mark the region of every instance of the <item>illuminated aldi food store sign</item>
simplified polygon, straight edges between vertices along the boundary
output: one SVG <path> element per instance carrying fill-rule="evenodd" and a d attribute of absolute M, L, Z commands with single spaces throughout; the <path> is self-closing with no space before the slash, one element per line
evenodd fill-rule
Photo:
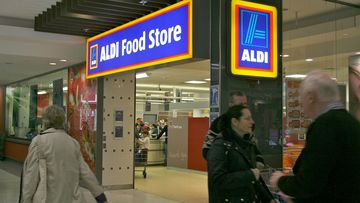
<path fill-rule="evenodd" d="M 231 72 L 236 75 L 276 78 L 278 73 L 277 32 L 277 12 L 276 8 L 271 6 L 238 0 L 233 0 L 232 4 L 231 23 Z"/>
<path fill-rule="evenodd" d="M 192 58 L 192 1 L 186 0 L 173 5 L 119 27 L 113 29 L 91 38 L 87 40 L 87 48 L 86 62 L 87 78 L 91 78 L 140 68 L 189 58 Z"/>

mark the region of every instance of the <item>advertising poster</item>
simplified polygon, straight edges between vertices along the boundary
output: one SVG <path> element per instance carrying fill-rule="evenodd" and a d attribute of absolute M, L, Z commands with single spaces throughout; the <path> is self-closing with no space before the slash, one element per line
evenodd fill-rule
<path fill-rule="evenodd" d="M 38 118 L 42 118 L 42 114 L 44 109 L 49 106 L 49 95 L 48 93 L 46 94 L 38 94 L 37 97 L 37 102 L 38 100 L 37 107 L 37 116 Z"/>
<path fill-rule="evenodd" d="M 306 130 L 310 124 L 311 121 L 308 119 L 306 119 L 303 111 L 300 105 L 299 96 L 299 89 L 301 80 L 290 79 L 286 79 L 286 110 L 284 119 L 286 124 L 283 139 L 283 167 L 286 169 L 290 169 L 292 168 L 300 153 L 304 146 L 306 138 Z"/>
<path fill-rule="evenodd" d="M 210 91 L 210 97 L 211 95 L 210 102 L 210 107 L 214 108 L 218 108 L 219 106 L 219 86 L 217 85 L 212 85 Z"/>
<path fill-rule="evenodd" d="M 69 79 L 68 84 L 68 133 L 73 137 L 79 142 L 84 159 L 91 169 L 95 172 L 95 157 L 96 135 L 96 106 L 97 102 L 96 98 L 97 94 L 97 85 L 95 79 L 86 79 L 86 71 L 84 66 L 69 69 L 68 76 Z"/>

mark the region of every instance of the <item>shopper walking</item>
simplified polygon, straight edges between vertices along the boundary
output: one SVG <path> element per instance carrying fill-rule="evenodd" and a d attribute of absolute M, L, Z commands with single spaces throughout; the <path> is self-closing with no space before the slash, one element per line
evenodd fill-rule
<path fill-rule="evenodd" d="M 272 186 L 279 188 L 282 193 L 293 198 L 294 202 L 307 203 L 351 203 L 360 202 L 360 123 L 353 116 L 348 113 L 340 102 L 340 96 L 337 84 L 331 77 L 324 72 L 320 71 L 310 72 L 300 85 L 300 102 L 306 116 L 313 120 L 307 131 L 307 140 L 305 146 L 295 164 L 293 170 L 294 175 L 290 176 L 286 176 L 281 172 L 275 172 L 270 179 Z"/>
<path fill-rule="evenodd" d="M 85 201 L 79 188 L 80 181 L 83 187 L 87 188 L 92 194 L 98 202 L 105 203 L 107 201 L 102 188 L 98 183 L 93 173 L 85 162 L 80 151 L 80 147 L 78 142 L 67 134 L 64 130 L 65 114 L 64 110 L 58 106 L 50 106 L 45 111 L 43 115 L 43 125 L 46 130 L 32 140 L 26 160 L 23 167 L 22 184 L 20 202 L 25 203 L 82 203 Z"/>

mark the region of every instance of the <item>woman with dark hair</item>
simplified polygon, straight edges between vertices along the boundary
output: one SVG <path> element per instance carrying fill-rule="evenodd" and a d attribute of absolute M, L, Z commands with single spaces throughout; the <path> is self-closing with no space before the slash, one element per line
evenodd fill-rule
<path fill-rule="evenodd" d="M 247 106 L 243 105 L 237 105 L 231 107 L 222 118 L 217 125 L 221 131 L 222 136 L 218 137 L 214 142 L 208 153 L 208 178 L 210 203 L 234 202 L 259 203 L 266 203 L 275 202 L 271 194 L 264 183 L 259 181 L 260 173 L 258 169 L 256 169 L 256 148 L 254 143 L 244 138 L 245 135 L 251 133 L 254 122 L 252 118 L 251 113 Z"/>

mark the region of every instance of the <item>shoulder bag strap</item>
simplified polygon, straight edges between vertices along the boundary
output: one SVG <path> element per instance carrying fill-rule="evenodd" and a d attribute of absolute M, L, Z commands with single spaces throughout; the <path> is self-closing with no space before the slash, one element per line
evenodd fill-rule
<path fill-rule="evenodd" d="M 22 167 L 20 178 L 20 187 L 19 198 L 18 203 L 21 203 L 22 194 L 22 190 L 23 176 L 23 169 Z"/>
<path fill-rule="evenodd" d="M 253 164 L 251 164 L 250 159 L 245 156 L 245 152 L 244 151 L 241 147 L 231 142 L 227 141 L 224 142 L 225 147 L 227 145 L 229 145 L 229 148 L 227 149 L 233 149 L 241 154 L 241 155 L 250 168 L 254 168 Z M 272 194 L 266 184 L 261 175 L 260 174 L 259 180 L 258 180 L 260 184 L 261 184 L 268 194 L 272 196 Z M 235 147 L 233 146 L 235 145 Z M 228 144 L 225 144 L 226 143 Z"/>

